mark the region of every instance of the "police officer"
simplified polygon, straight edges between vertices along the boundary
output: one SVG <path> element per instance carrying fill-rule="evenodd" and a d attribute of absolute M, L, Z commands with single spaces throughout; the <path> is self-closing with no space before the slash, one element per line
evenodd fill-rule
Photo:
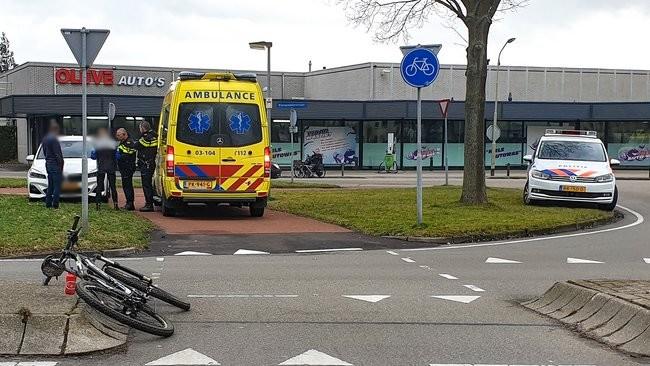
<path fill-rule="evenodd" d="M 118 209 L 118 195 L 116 187 L 117 155 L 117 148 L 116 143 L 109 134 L 107 128 L 99 128 L 94 143 L 95 146 L 91 154 L 91 158 L 97 161 L 97 172 L 96 207 L 100 209 L 105 184 L 103 184 L 107 178 L 111 197 L 115 208 Z"/>
<path fill-rule="evenodd" d="M 117 160 L 126 201 L 124 209 L 131 211 L 135 210 L 134 201 L 133 174 L 134 175 L 136 168 L 136 144 L 130 137 L 125 128 L 119 128 L 116 133 L 116 137 L 119 142 L 117 149 Z"/>
<path fill-rule="evenodd" d="M 153 202 L 154 191 L 153 186 L 153 176 L 155 169 L 155 163 L 158 147 L 158 135 L 153 131 L 149 122 L 143 120 L 139 126 L 141 136 L 135 144 L 137 152 L 138 152 L 137 157 L 138 166 L 140 170 L 142 179 L 142 186 L 145 198 L 145 206 L 140 209 L 141 212 L 150 212 L 154 211 Z"/>

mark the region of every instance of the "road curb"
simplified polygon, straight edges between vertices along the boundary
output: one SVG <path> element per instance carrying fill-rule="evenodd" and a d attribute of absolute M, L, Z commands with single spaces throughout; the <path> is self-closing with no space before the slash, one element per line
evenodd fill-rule
<path fill-rule="evenodd" d="M 103 256 L 112 257 L 116 257 L 132 255 L 138 253 L 138 249 L 134 247 L 126 247 L 128 248 L 109 249 L 101 252 Z"/>
<path fill-rule="evenodd" d="M 581 285 L 582 281 L 569 281 L 556 283 L 540 297 L 527 302 L 521 303 L 522 306 L 560 321 L 585 336 L 599 341 L 617 350 L 636 356 L 650 356 L 650 310 L 615 296 L 592 289 Z"/>
<path fill-rule="evenodd" d="M 508 240 L 532 237 L 567 233 L 615 223 L 625 218 L 624 213 L 617 209 L 612 217 L 600 219 L 589 222 L 563 225 L 549 229 L 531 230 L 511 232 L 506 232 L 501 234 L 451 237 L 429 237 L 384 235 L 380 237 L 386 239 L 391 239 L 411 242 L 428 243 L 436 246 L 482 242 L 486 242 L 504 240 Z"/>

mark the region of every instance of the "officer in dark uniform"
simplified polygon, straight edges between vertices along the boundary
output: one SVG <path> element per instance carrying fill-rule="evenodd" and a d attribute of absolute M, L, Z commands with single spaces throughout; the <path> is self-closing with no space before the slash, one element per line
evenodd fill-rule
<path fill-rule="evenodd" d="M 91 158 L 97 161 L 97 172 L 96 207 L 100 209 L 103 193 L 105 186 L 105 179 L 107 179 L 113 203 L 115 209 L 118 209 L 118 196 L 116 186 L 116 173 L 117 169 L 116 152 L 117 148 L 116 143 L 109 134 L 107 128 L 99 128 L 94 141 L 94 148 L 91 154 Z"/>
<path fill-rule="evenodd" d="M 136 146 L 134 141 L 130 137 L 128 133 L 124 128 L 119 128 L 116 133 L 116 137 L 119 142 L 117 149 L 117 161 L 121 177 L 122 185 L 126 200 L 126 203 L 123 209 L 131 211 L 135 210 L 134 201 L 133 174 L 134 175 L 136 168 Z"/>
<path fill-rule="evenodd" d="M 141 212 L 150 212 L 154 211 L 153 200 L 154 193 L 153 184 L 153 176 L 155 169 L 155 163 L 158 147 L 158 135 L 153 131 L 149 122 L 143 120 L 139 126 L 141 136 L 135 144 L 137 152 L 137 162 L 141 173 L 142 181 L 142 186 L 145 198 L 145 206 L 140 209 Z"/>

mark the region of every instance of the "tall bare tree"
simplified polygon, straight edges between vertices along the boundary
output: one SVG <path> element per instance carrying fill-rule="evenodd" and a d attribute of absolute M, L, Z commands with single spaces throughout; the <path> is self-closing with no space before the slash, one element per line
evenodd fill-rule
<path fill-rule="evenodd" d="M 369 31 L 373 31 L 378 41 L 395 41 L 400 38 L 407 39 L 409 30 L 422 27 L 431 16 L 459 19 L 467 28 L 467 57 L 464 154 L 464 174 L 461 202 L 469 204 L 482 204 L 487 202 L 484 167 L 484 159 L 485 143 L 484 139 L 485 123 L 484 115 L 486 94 L 485 90 L 487 74 L 487 47 L 490 28 L 497 12 L 514 9 L 528 0 L 340 0 L 346 7 L 348 17 L 353 23 L 366 26 Z"/>
<path fill-rule="evenodd" d="M 10 43 L 4 32 L 2 32 L 0 36 L 0 73 L 7 71 L 15 67 L 14 55 L 13 52 L 9 49 Z"/>

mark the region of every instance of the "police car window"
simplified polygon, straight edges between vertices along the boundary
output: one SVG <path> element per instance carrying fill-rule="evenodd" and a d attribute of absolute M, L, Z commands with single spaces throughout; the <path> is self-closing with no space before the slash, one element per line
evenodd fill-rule
<path fill-rule="evenodd" d="M 64 158 L 82 158 L 82 151 L 83 143 L 80 141 L 61 141 L 60 144 L 62 152 Z M 38 154 L 37 159 L 45 159 L 43 147 L 41 147 Z M 88 142 L 87 147 L 87 156 L 90 156 L 92 149 L 92 144 Z"/>
<path fill-rule="evenodd" d="M 196 146 L 207 147 L 238 147 L 257 143 L 262 140 L 262 130 L 258 106 L 251 104 L 207 103 L 182 103 L 179 108 L 176 132 L 176 137 L 179 141 Z"/>
<path fill-rule="evenodd" d="M 606 155 L 602 144 L 594 142 L 568 141 L 542 141 L 537 158 L 541 159 L 558 160 L 585 161 L 602 162 L 606 162 Z"/>

